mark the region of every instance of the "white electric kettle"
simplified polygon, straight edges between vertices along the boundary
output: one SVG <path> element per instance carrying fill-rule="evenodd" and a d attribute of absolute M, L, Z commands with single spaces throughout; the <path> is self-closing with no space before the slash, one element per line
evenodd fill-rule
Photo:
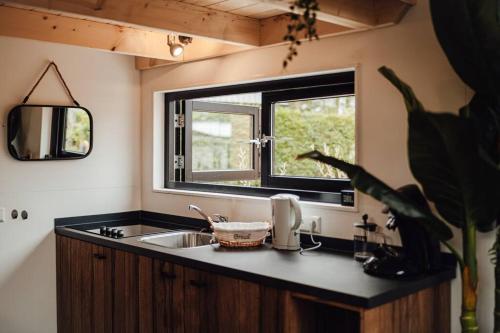
<path fill-rule="evenodd" d="M 299 197 L 291 194 L 278 194 L 270 198 L 272 207 L 272 219 L 273 223 L 272 228 L 272 244 L 274 248 L 286 250 L 300 250 L 300 234 L 299 229 L 302 222 L 302 214 L 299 202 Z"/>

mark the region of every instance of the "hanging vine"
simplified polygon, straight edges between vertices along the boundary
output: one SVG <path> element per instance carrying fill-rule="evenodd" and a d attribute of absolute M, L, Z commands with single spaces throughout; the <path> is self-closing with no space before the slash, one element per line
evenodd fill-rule
<path fill-rule="evenodd" d="M 304 38 L 310 41 L 319 39 L 316 28 L 316 13 L 319 9 L 318 0 L 294 0 L 290 7 L 291 12 L 289 24 L 287 26 L 287 33 L 284 37 L 285 41 L 289 42 L 288 53 L 283 63 L 283 68 L 286 68 L 288 64 L 292 61 L 294 57 L 298 55 L 297 49 L 301 44 L 301 39 Z"/>

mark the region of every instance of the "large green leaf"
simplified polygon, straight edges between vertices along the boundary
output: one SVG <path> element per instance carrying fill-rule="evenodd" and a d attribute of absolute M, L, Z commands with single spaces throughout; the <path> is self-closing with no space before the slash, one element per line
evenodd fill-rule
<path fill-rule="evenodd" d="M 491 230 L 494 226 L 494 222 L 500 211 L 500 173 L 497 168 L 480 157 L 478 144 L 473 123 L 470 119 L 446 113 L 439 114 L 425 111 L 409 86 L 402 81 L 390 70 L 386 68 L 380 68 L 381 73 L 403 94 L 408 111 L 409 128 L 408 145 L 409 160 L 412 173 L 422 186 L 426 197 L 435 204 L 437 210 L 446 221 L 458 227 L 463 227 L 468 223 L 474 223 L 480 231 Z"/>
<path fill-rule="evenodd" d="M 433 24 L 437 37 L 451 64 L 459 76 L 473 89 L 484 94 L 499 95 L 498 81 L 500 83 L 500 0 L 431 0 L 430 2 Z"/>
<path fill-rule="evenodd" d="M 460 110 L 460 115 L 463 117 L 470 118 L 474 124 L 476 136 L 480 146 L 480 155 L 488 162 L 496 166 L 497 169 L 500 169 L 500 96 L 483 95 L 478 93 L 476 93 L 471 102 Z"/>
<path fill-rule="evenodd" d="M 369 195 L 385 204 L 398 213 L 405 216 L 417 219 L 423 223 L 424 227 L 437 237 L 439 240 L 444 241 L 451 239 L 453 235 L 451 229 L 428 209 L 420 206 L 408 199 L 399 192 L 391 188 L 383 182 L 364 170 L 362 167 L 348 163 L 330 156 L 326 156 L 317 151 L 314 151 L 300 155 L 296 158 L 300 159 L 309 158 L 325 163 L 346 173 L 349 177 L 353 186 L 359 190 Z"/>

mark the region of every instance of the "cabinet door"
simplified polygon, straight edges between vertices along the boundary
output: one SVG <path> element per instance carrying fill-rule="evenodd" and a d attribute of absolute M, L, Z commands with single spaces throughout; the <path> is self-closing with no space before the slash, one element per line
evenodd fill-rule
<path fill-rule="evenodd" d="M 56 236 L 57 270 L 58 332 L 110 332 L 112 327 L 112 253 L 110 249 L 58 235 Z"/>
<path fill-rule="evenodd" d="M 154 260 L 153 268 L 154 310 L 155 332 L 161 333 L 180 332 L 184 332 L 184 271 L 182 266 L 177 265 L 160 260 Z"/>
<path fill-rule="evenodd" d="M 153 331 L 153 289 L 152 268 L 153 260 L 149 258 L 122 251 L 114 250 L 114 291 L 113 295 L 114 299 L 113 316 L 113 331 L 117 333 L 137 332 L 144 333 Z"/>
<path fill-rule="evenodd" d="M 280 324 L 278 306 L 278 291 L 255 283 L 192 269 L 184 268 L 185 288 L 185 300 L 184 315 L 186 332 L 230 332 L 234 333 L 271 332 L 280 332 Z"/>
<path fill-rule="evenodd" d="M 184 327 L 186 333 L 197 332 L 220 332 L 217 327 L 217 311 L 216 304 L 217 296 L 217 283 L 216 276 L 210 273 L 190 268 L 184 267 Z"/>
<path fill-rule="evenodd" d="M 279 332 L 278 292 L 276 289 L 265 287 L 259 284 L 229 277 L 217 275 L 217 291 L 216 304 L 217 324 L 219 332 L 239 332 L 243 333 L 262 332 Z"/>

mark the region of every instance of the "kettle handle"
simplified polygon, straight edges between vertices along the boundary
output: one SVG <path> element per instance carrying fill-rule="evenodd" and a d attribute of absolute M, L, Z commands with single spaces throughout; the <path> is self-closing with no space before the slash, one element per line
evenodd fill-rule
<path fill-rule="evenodd" d="M 296 198 L 292 197 L 290 197 L 290 200 L 295 212 L 295 223 L 293 227 L 292 226 L 292 230 L 297 230 L 300 226 L 302 222 L 302 214 L 299 202 Z"/>

